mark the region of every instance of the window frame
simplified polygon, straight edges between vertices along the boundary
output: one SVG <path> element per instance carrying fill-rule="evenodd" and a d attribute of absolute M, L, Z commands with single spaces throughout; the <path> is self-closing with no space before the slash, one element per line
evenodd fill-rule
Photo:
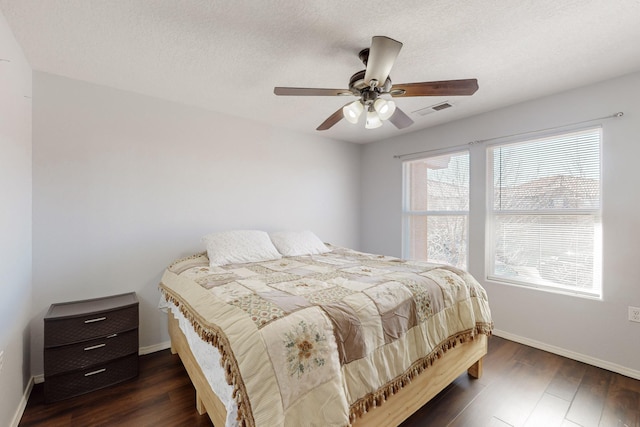
<path fill-rule="evenodd" d="M 432 151 L 427 155 L 420 156 L 407 159 L 402 162 L 402 242 L 401 255 L 403 259 L 409 259 L 411 241 L 409 221 L 413 217 L 451 217 L 462 216 L 466 217 L 466 224 L 465 237 L 466 241 L 465 254 L 466 265 L 463 269 L 468 270 L 470 263 L 470 224 L 471 218 L 470 214 L 471 192 L 471 150 L 466 147 L 464 148 L 457 147 L 453 148 Z M 414 211 L 410 209 L 410 200 L 409 170 L 408 165 L 413 162 L 448 155 L 452 156 L 466 154 L 468 161 L 468 179 L 467 210 L 418 210 Z"/>
<path fill-rule="evenodd" d="M 486 168 L 486 199 L 485 258 L 485 280 L 493 282 L 549 292 L 602 300 L 603 295 L 603 280 L 602 276 L 603 254 L 602 246 L 603 242 L 603 218 L 602 214 L 603 206 L 602 182 L 603 174 L 603 149 L 604 131 L 601 125 L 567 129 L 554 132 L 518 138 L 485 146 Z M 599 134 L 598 147 L 598 161 L 599 173 L 598 180 L 599 202 L 597 208 L 528 210 L 509 210 L 501 212 L 495 209 L 494 204 L 495 189 L 494 184 L 494 159 L 492 153 L 496 147 L 523 144 L 576 133 L 597 130 Z M 530 281 L 519 280 L 493 274 L 494 268 L 496 243 L 494 239 L 496 222 L 495 218 L 502 215 L 558 216 L 586 216 L 594 218 L 595 230 L 594 229 L 593 274 L 594 279 L 592 288 L 588 290 L 580 290 L 576 286 L 564 285 L 559 283 L 547 284 Z"/>

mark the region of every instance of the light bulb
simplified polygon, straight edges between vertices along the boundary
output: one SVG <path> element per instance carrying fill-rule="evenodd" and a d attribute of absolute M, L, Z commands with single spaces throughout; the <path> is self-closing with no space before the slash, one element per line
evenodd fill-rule
<path fill-rule="evenodd" d="M 380 119 L 383 120 L 387 120 L 394 114 L 396 107 L 395 102 L 391 100 L 388 101 L 379 97 L 373 104 L 374 108 L 377 112 Z"/>
<path fill-rule="evenodd" d="M 343 115 L 345 119 L 349 122 L 353 124 L 357 124 L 359 118 L 363 111 L 363 106 L 361 102 L 357 100 L 343 107 Z"/>
<path fill-rule="evenodd" d="M 382 126 L 382 121 L 375 110 L 370 110 L 368 111 L 367 111 L 365 127 L 367 129 L 374 129 L 379 127 Z"/>

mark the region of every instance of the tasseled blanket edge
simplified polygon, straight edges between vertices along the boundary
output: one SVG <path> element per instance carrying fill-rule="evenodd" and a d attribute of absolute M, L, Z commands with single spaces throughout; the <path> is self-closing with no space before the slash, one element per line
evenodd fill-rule
<path fill-rule="evenodd" d="M 458 333 L 445 340 L 426 356 L 413 363 L 405 372 L 381 387 L 376 391 L 365 396 L 359 399 L 350 406 L 350 422 L 352 423 L 369 411 L 383 404 L 389 396 L 393 395 L 406 386 L 426 369 L 433 365 L 435 361 L 443 357 L 447 350 L 454 348 L 459 343 L 463 343 L 473 341 L 477 335 L 484 335 L 491 336 L 493 325 L 485 323 L 478 323 L 475 328 Z"/>
<path fill-rule="evenodd" d="M 237 419 L 240 427 L 255 427 L 255 422 L 253 416 L 250 402 L 247 394 L 245 385 L 242 379 L 236 359 L 233 355 L 229 341 L 225 334 L 220 330 L 213 326 L 204 327 L 191 310 L 186 309 L 179 299 L 161 284 L 160 290 L 166 301 L 174 304 L 189 321 L 200 338 L 214 346 L 219 352 L 221 357 L 220 364 L 224 370 L 227 383 L 233 387 L 232 397 L 237 401 L 238 413 Z"/>

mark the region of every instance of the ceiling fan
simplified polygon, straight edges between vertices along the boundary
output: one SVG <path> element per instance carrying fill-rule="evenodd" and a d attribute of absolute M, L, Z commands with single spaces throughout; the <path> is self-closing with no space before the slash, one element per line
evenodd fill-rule
<path fill-rule="evenodd" d="M 350 79 L 348 89 L 301 88 L 295 87 L 274 87 L 274 95 L 285 96 L 344 96 L 349 95 L 356 96 L 358 100 L 348 103 L 327 118 L 317 129 L 318 131 L 330 129 L 343 118 L 354 124 L 358 123 L 359 118 L 364 112 L 366 119 L 365 127 L 369 129 L 380 127 L 384 120 L 388 120 L 399 129 L 405 128 L 414 123 L 412 119 L 400 109 L 396 107 L 394 100 L 387 100 L 382 96 L 401 97 L 432 96 L 452 96 L 471 95 L 478 90 L 477 79 L 467 79 L 399 84 L 392 84 L 389 74 L 403 44 L 386 36 L 373 36 L 370 48 L 365 48 L 359 52 L 359 57 L 365 65 L 366 69 L 355 73 Z"/>

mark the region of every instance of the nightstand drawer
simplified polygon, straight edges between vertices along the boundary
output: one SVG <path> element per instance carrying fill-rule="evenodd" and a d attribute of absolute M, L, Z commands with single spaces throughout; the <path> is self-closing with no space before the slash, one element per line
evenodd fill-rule
<path fill-rule="evenodd" d="M 44 355 L 44 368 L 47 375 L 54 375 L 67 371 L 71 371 L 84 368 L 138 352 L 138 330 L 134 329 L 123 333 L 113 334 L 103 338 L 83 342 L 66 346 L 62 346 L 50 348 L 45 348 Z"/>
<path fill-rule="evenodd" d="M 138 324 L 138 305 L 125 308 L 76 317 L 50 320 L 45 319 L 45 347 L 50 347 L 75 343 L 95 338 L 104 337 L 116 333 L 137 328 Z"/>
<path fill-rule="evenodd" d="M 101 365 L 97 365 L 90 368 L 63 374 L 50 376 L 46 376 L 44 384 L 46 401 L 50 402 L 64 399 L 109 386 L 126 380 L 134 377 L 138 375 L 138 357 L 137 353 Z"/>

